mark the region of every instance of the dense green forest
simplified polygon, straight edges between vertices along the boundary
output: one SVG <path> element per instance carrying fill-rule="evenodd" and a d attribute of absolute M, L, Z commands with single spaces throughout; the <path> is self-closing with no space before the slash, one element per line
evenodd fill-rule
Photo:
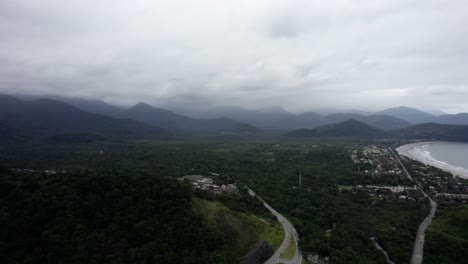
<path fill-rule="evenodd" d="M 292 131 L 287 133 L 286 136 L 299 137 L 344 137 L 365 138 L 380 137 L 386 134 L 383 131 L 377 128 L 371 126 L 359 121 L 352 119 L 339 123 L 323 126 L 313 129 L 300 129 Z"/>
<path fill-rule="evenodd" d="M 216 230 L 203 223 L 203 219 L 192 210 L 190 205 L 191 197 L 190 187 L 168 178 L 157 178 L 144 174 L 111 174 L 89 171 L 80 174 L 49 176 L 40 174 L 20 175 L 2 171 L 0 178 L 1 227 L 1 255 L 2 263 L 219 263 L 212 253 L 221 249 L 222 237 Z"/>
<path fill-rule="evenodd" d="M 237 263 L 238 259 L 262 240 L 277 244 L 282 231 L 276 223 L 258 200 L 242 194 L 236 197 L 216 197 L 203 193 L 196 193 L 201 198 L 194 198 L 192 189 L 188 184 L 166 177 L 155 177 L 149 173 L 109 172 L 90 170 L 74 173 L 47 174 L 42 172 L 27 172 L 15 173 L 3 168 L 0 174 L 0 259 L 0 263 Z M 217 203 L 224 213 L 208 218 L 204 213 L 204 205 L 208 205 Z M 219 222 L 227 216 L 241 227 L 259 231 L 252 233 L 231 227 L 233 223 Z M 236 237 L 241 237 L 242 243 L 237 243 Z M 218 201 L 225 202 L 231 209 L 226 207 Z"/>
<path fill-rule="evenodd" d="M 468 125 L 452 125 L 444 124 L 426 123 L 404 128 L 399 130 L 393 131 L 393 135 L 400 138 L 412 139 L 425 140 L 439 140 L 464 142 L 468 141 L 467 135 L 468 135 Z"/>
<path fill-rule="evenodd" d="M 331 257 L 331 263 L 384 263 L 385 259 L 370 241 L 370 236 L 376 236 L 396 263 L 409 263 L 416 231 L 419 223 L 426 213 L 429 205 L 425 202 L 392 201 L 380 200 L 367 194 L 338 188 L 359 184 L 384 182 L 384 180 L 353 174 L 349 154 L 345 147 L 337 145 L 329 146 L 320 146 L 308 151 L 292 148 L 268 148 L 251 150 L 239 160 L 237 165 L 231 166 L 232 174 L 237 175 L 275 208 L 284 213 L 293 223 L 300 235 L 300 246 L 302 251 Z M 275 160 L 255 158 L 263 156 L 269 149 Z M 302 188 L 298 188 L 298 172 L 302 170 Z"/>
<path fill-rule="evenodd" d="M 190 195 L 219 204 L 229 209 L 237 219 L 246 219 L 251 215 L 264 218 L 272 225 L 271 217 L 259 203 L 242 193 L 238 196 L 217 196 L 205 192 L 193 191 L 182 183 L 175 182 L 174 178 L 189 174 L 209 175 L 213 172 L 221 175 L 215 180 L 223 182 L 237 182 L 240 187 L 245 183 L 275 208 L 291 220 L 298 232 L 301 240 L 299 245 L 304 254 L 312 253 L 330 257 L 330 263 L 385 263 L 384 255 L 371 243 L 370 237 L 375 236 L 396 263 L 409 263 L 414 237 L 419 223 L 428 210 L 428 204 L 424 202 L 389 200 L 381 200 L 367 193 L 351 191 L 354 184 L 386 184 L 388 179 L 354 173 L 348 146 L 369 143 L 355 140 L 321 141 L 290 138 L 264 138 L 260 140 L 250 137 L 222 136 L 212 138 L 122 142 L 98 142 L 86 144 L 48 144 L 8 146 L 0 147 L 1 163 L 11 168 L 67 171 L 66 175 L 76 175 L 72 177 L 63 177 L 56 175 L 41 176 L 33 181 L 45 187 L 57 180 L 55 185 L 40 190 L 40 197 L 57 196 L 55 189 L 63 190 L 78 188 L 74 185 L 84 180 L 103 182 L 109 181 L 137 197 L 145 194 L 132 194 L 131 189 L 140 187 L 140 183 L 133 185 L 134 181 L 147 181 L 177 186 L 170 193 L 179 190 L 179 198 L 182 192 L 188 196 L 180 200 L 159 200 L 156 204 L 168 202 L 184 208 L 178 214 L 198 224 L 187 232 L 182 225 L 180 232 L 192 234 L 198 238 L 191 241 L 198 246 L 194 249 L 205 254 L 197 254 L 197 261 L 221 263 L 220 259 L 229 263 L 247 248 L 240 250 L 234 256 L 225 254 L 227 249 L 222 247 L 231 237 L 228 232 L 237 229 L 219 229 L 225 224 L 221 221 L 208 221 L 210 215 L 226 215 L 222 213 L 207 213 L 200 204 L 212 209 L 210 204 L 188 202 Z M 265 227 L 254 236 L 274 242 L 273 227 Z M 175 263 L 183 263 L 183 256 L 192 262 L 190 250 L 181 255 L 164 257 L 179 257 Z M 13 182 L 11 186 L 24 186 L 23 182 L 9 176 L 7 182 Z M 124 208 L 127 216 L 146 212 L 134 212 L 135 208 Z M 110 196 L 103 205 L 118 206 Z M 25 197 L 37 197 L 37 190 L 24 193 Z M 298 173 L 302 172 L 302 186 L 298 186 Z M 74 203 L 70 210 L 77 210 L 83 205 Z M 134 247 L 144 246 L 146 241 L 139 241 Z M 71 195 L 78 192 L 63 191 L 63 195 Z M 407 184 L 399 180 L 390 184 Z M 234 241 L 247 241 L 238 236 Z M 175 243 L 173 248 L 184 247 Z M 66 237 L 74 244 L 73 237 Z M 246 216 L 238 217 L 238 212 Z M 154 220 L 158 225 L 162 220 Z M 157 233 L 144 232 L 157 236 Z M 253 220 L 248 226 L 255 225 Z M 108 210 L 104 206 L 99 210 Z M 162 214 L 171 214 L 171 210 Z M 195 213 L 190 207 L 196 208 Z"/>

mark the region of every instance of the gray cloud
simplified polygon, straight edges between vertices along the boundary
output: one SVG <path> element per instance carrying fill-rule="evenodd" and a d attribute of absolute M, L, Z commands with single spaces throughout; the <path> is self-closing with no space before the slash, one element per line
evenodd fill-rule
<path fill-rule="evenodd" d="M 307 0 L 216 1 L 212 0 L 133 1 L 115 0 L 97 1 L 19 0 L 2 0 L 0 7 L 0 92 L 11 93 L 51 94 L 102 99 L 112 103 L 127 105 L 143 101 L 162 107 L 175 106 L 196 106 L 239 105 L 249 108 L 261 108 L 280 105 L 294 112 L 323 107 L 356 108 L 376 110 L 392 106 L 405 105 L 426 109 L 437 108 L 451 112 L 468 111 L 468 105 L 464 99 L 468 94 L 468 27 L 468 2 L 461 0 L 446 1 L 436 0 L 311 1 Z"/>

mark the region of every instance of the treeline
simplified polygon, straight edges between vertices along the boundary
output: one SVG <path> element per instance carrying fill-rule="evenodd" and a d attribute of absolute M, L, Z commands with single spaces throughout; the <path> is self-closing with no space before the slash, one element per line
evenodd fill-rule
<path fill-rule="evenodd" d="M 213 175 L 215 181 L 245 183 L 276 209 L 287 216 L 296 227 L 301 238 L 300 248 L 306 253 L 312 253 L 330 257 L 332 263 L 382 263 L 386 260 L 370 241 L 370 236 L 376 236 L 396 263 L 405 263 L 409 260 L 416 230 L 421 219 L 426 214 L 427 204 L 405 201 L 383 201 L 364 193 L 354 193 L 345 189 L 358 184 L 372 184 L 385 183 L 387 179 L 354 173 L 349 151 L 344 147 L 350 143 L 328 141 L 313 148 L 278 146 L 254 143 L 246 145 L 228 141 L 215 141 L 211 139 L 206 142 L 193 142 L 181 144 L 174 142 L 135 142 L 131 143 L 75 144 L 70 145 L 54 144 L 43 146 L 17 146 L 13 149 L 0 148 L 0 160 L 10 167 L 73 170 L 82 167 L 107 169 L 113 173 L 94 172 L 95 176 L 78 174 L 70 178 L 88 179 L 92 182 L 109 175 L 114 181 L 131 176 L 132 180 L 124 180 L 125 188 L 133 191 L 140 184 L 132 185 L 133 181 L 140 181 L 142 177 L 174 184 L 189 193 L 190 189 L 180 182 L 170 179 L 160 179 L 166 175 L 176 178 L 188 174 L 198 174 L 209 176 L 211 171 L 221 175 L 218 179 Z M 199 257 L 206 256 L 206 260 L 195 259 L 201 263 L 223 263 L 222 252 L 216 243 L 223 245 L 222 235 L 211 227 L 199 223 L 197 215 L 184 208 L 185 213 L 196 219 L 189 224 L 197 227 L 195 234 L 201 233 L 192 242 Z M 271 217 L 265 212 L 260 203 L 244 194 L 237 196 L 216 196 L 202 192 L 195 192 L 196 196 L 221 202 L 232 210 Z M 52 179 L 64 181 L 66 186 L 74 186 L 72 179 L 59 179 L 55 176 L 41 176 L 36 182 L 48 183 Z M 159 179 L 131 172 L 144 169 Z M 302 172 L 302 187 L 298 188 L 298 174 Z M 125 214 L 134 214 L 131 208 L 123 208 Z M 170 252 L 179 252 L 180 246 L 175 245 Z M 21 189 L 25 184 L 18 182 L 13 185 Z M 53 191 L 49 189 L 47 196 L 51 199 Z M 179 260 L 165 263 L 185 263 Z M 156 202 L 164 204 L 167 200 L 162 199 Z M 82 205 L 77 201 L 74 210 Z M 204 241 L 208 233 L 208 240 L 197 245 L 199 241 Z M 158 224 L 163 222 L 155 215 Z M 192 256 L 189 249 L 185 254 Z M 398 181 L 391 184 L 405 184 Z M 346 186 L 340 191 L 340 185 Z M 56 189 L 63 184 L 56 184 Z M 118 206 L 112 203 L 111 208 Z"/>
<path fill-rule="evenodd" d="M 41 173 L 17 174 L 2 168 L 0 175 L 0 263 L 224 263 L 216 258 L 223 242 L 219 231 L 205 224 L 204 219 L 191 208 L 192 190 L 189 186 L 174 179 L 154 177 L 148 174 L 89 171 L 74 174 L 46 175 Z"/>
<path fill-rule="evenodd" d="M 419 223 L 426 213 L 428 204 L 408 201 L 386 201 L 362 192 L 355 193 L 345 188 L 340 190 L 339 186 L 344 185 L 348 187 L 360 184 L 383 182 L 383 179 L 374 179 L 369 175 L 360 175 L 353 173 L 350 154 L 344 146 L 321 146 L 312 150 L 306 151 L 287 149 L 271 149 L 275 162 L 262 162 L 254 157 L 261 155 L 256 149 L 248 151 L 226 170 L 235 175 L 258 193 L 273 207 L 284 214 L 292 221 L 300 236 L 300 248 L 306 254 L 311 253 L 330 258 L 331 263 L 385 263 L 385 257 L 371 242 L 370 237 L 376 236 L 396 263 L 409 263 L 414 239 Z M 299 187 L 299 175 L 300 171 L 302 175 L 301 189 Z"/>

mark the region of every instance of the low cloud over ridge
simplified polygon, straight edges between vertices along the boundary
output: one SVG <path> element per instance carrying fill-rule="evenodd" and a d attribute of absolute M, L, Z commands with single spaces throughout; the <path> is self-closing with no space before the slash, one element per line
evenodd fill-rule
<path fill-rule="evenodd" d="M 0 93 L 55 94 L 65 96 L 97 98 L 123 105 L 144 101 L 160 107 L 196 105 L 212 106 L 221 105 L 241 105 L 252 109 L 280 105 L 293 112 L 322 107 L 358 108 L 376 110 L 397 105 L 408 105 L 424 109 L 437 108 L 450 112 L 468 112 L 468 76 L 465 71 L 468 66 L 468 3 L 462 0 L 446 1 L 425 0 L 359 1 L 310 1 L 306 0 L 222 1 L 209 0 L 195 1 L 184 0 L 162 1 L 111 1 L 3 0 L 0 6 Z"/>

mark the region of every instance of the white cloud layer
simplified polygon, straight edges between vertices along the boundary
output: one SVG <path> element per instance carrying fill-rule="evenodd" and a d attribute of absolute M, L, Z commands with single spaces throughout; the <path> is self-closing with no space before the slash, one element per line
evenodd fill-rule
<path fill-rule="evenodd" d="M 162 107 L 195 105 L 240 105 L 251 109 L 279 105 L 294 111 L 325 107 L 370 109 L 377 110 L 392 106 L 406 105 L 425 109 L 436 108 L 452 112 L 468 111 L 468 26 L 468 1 L 460 0 L 443 1 L 429 0 L 283 0 L 225 0 L 157 0 L 139 1 L 117 0 L 0 0 L 0 92 L 9 93 L 55 94 L 66 96 L 98 98 L 114 103 L 127 105 L 143 101 Z"/>

